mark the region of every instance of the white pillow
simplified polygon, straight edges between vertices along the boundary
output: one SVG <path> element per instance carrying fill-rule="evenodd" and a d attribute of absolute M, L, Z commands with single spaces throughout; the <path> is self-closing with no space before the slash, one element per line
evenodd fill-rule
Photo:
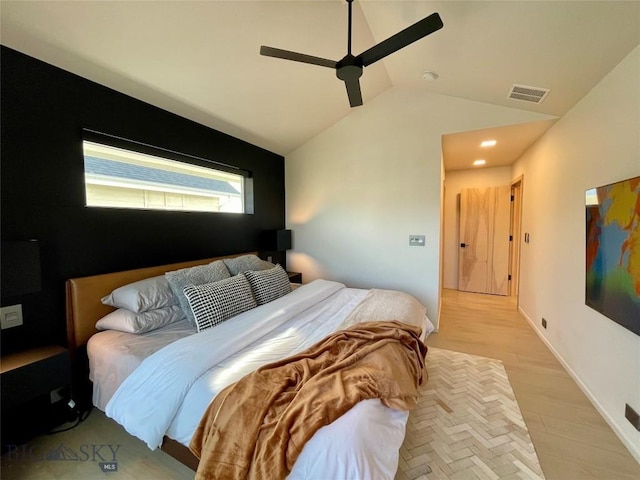
<path fill-rule="evenodd" d="M 96 323 L 97 330 L 116 330 L 124 332 L 137 334 L 151 331 L 170 324 L 185 318 L 185 316 L 179 305 L 170 306 L 138 313 L 122 308 L 108 314 Z"/>
<path fill-rule="evenodd" d="M 258 305 L 266 304 L 291 292 L 291 286 L 288 275 L 279 264 L 272 268 L 267 270 L 255 271 L 248 271 L 244 272 L 251 286 L 252 291 Z"/>
<path fill-rule="evenodd" d="M 215 326 L 234 316 L 249 310 L 257 306 L 248 281 L 242 274 L 215 282 L 202 285 L 184 287 L 184 294 L 188 300 L 193 315 L 195 319 L 198 332 Z"/>
<path fill-rule="evenodd" d="M 103 304 L 119 308 L 123 308 L 138 313 L 178 304 L 178 299 L 172 291 L 166 278 L 162 275 L 142 280 L 117 288 L 110 294 L 101 299 Z"/>

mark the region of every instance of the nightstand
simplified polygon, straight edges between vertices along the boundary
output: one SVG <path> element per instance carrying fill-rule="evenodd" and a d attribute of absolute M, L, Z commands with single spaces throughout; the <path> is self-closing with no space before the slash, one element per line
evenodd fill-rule
<path fill-rule="evenodd" d="M 0 375 L 2 422 L 2 444 L 18 444 L 61 423 L 60 419 L 56 418 L 54 404 L 64 403 L 64 399 L 58 394 L 60 389 L 68 388 L 71 382 L 70 354 L 68 350 L 58 345 L 51 345 L 27 350 L 2 356 L 0 360 Z"/>
<path fill-rule="evenodd" d="M 289 277 L 289 281 L 292 283 L 302 283 L 302 273 L 298 272 L 287 272 L 287 273 Z"/>

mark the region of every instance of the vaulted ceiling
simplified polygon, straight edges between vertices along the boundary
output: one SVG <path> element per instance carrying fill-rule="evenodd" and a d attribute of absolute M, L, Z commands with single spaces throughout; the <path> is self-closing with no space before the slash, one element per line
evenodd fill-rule
<path fill-rule="evenodd" d="M 289 1 L 91 1 L 32 2 L 3 0 L 0 4 L 2 44 L 195 121 L 230 134 L 285 156 L 351 112 L 344 85 L 331 69 L 258 55 L 261 44 L 337 60 L 345 56 L 347 39 L 347 5 L 341 0 Z M 568 111 L 640 42 L 640 1 L 369 1 L 354 2 L 353 51 L 355 55 L 436 11 L 444 21 L 444 28 L 366 68 L 361 79 L 364 106 L 389 88 L 404 88 L 458 97 L 560 117 Z M 522 151 L 552 124 L 544 121 L 533 127 L 498 129 L 490 133 L 512 138 L 511 151 Z M 551 89 L 541 105 L 506 98 L 513 83 Z M 462 168 L 452 162 L 475 155 L 456 143 L 470 138 L 452 136 L 444 141 L 446 168 Z M 438 79 L 430 82 L 422 78 L 425 71 L 437 72 Z M 500 162 L 508 165 L 514 155 L 508 154 Z"/>

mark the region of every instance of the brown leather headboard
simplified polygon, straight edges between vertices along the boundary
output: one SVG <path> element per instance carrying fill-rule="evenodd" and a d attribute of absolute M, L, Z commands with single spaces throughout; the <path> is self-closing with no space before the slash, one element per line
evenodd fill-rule
<path fill-rule="evenodd" d="M 164 274 L 166 272 L 198 265 L 205 264 L 224 258 L 231 258 L 247 254 L 255 254 L 255 252 L 246 252 L 237 254 L 191 261 L 103 274 L 85 277 L 70 279 L 66 281 L 66 310 L 68 347 L 72 355 L 78 347 L 85 345 L 91 336 L 97 332 L 95 325 L 99 319 L 115 309 L 102 304 L 101 299 L 118 287 L 147 278 Z"/>

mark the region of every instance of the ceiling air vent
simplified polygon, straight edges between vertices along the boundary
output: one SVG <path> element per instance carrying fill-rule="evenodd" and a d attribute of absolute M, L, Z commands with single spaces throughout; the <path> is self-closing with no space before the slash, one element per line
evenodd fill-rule
<path fill-rule="evenodd" d="M 508 98 L 518 100 L 530 102 L 540 104 L 546 97 L 550 90 L 548 89 L 523 85 L 518 85 L 514 84 L 511 89 L 509 93 Z"/>

